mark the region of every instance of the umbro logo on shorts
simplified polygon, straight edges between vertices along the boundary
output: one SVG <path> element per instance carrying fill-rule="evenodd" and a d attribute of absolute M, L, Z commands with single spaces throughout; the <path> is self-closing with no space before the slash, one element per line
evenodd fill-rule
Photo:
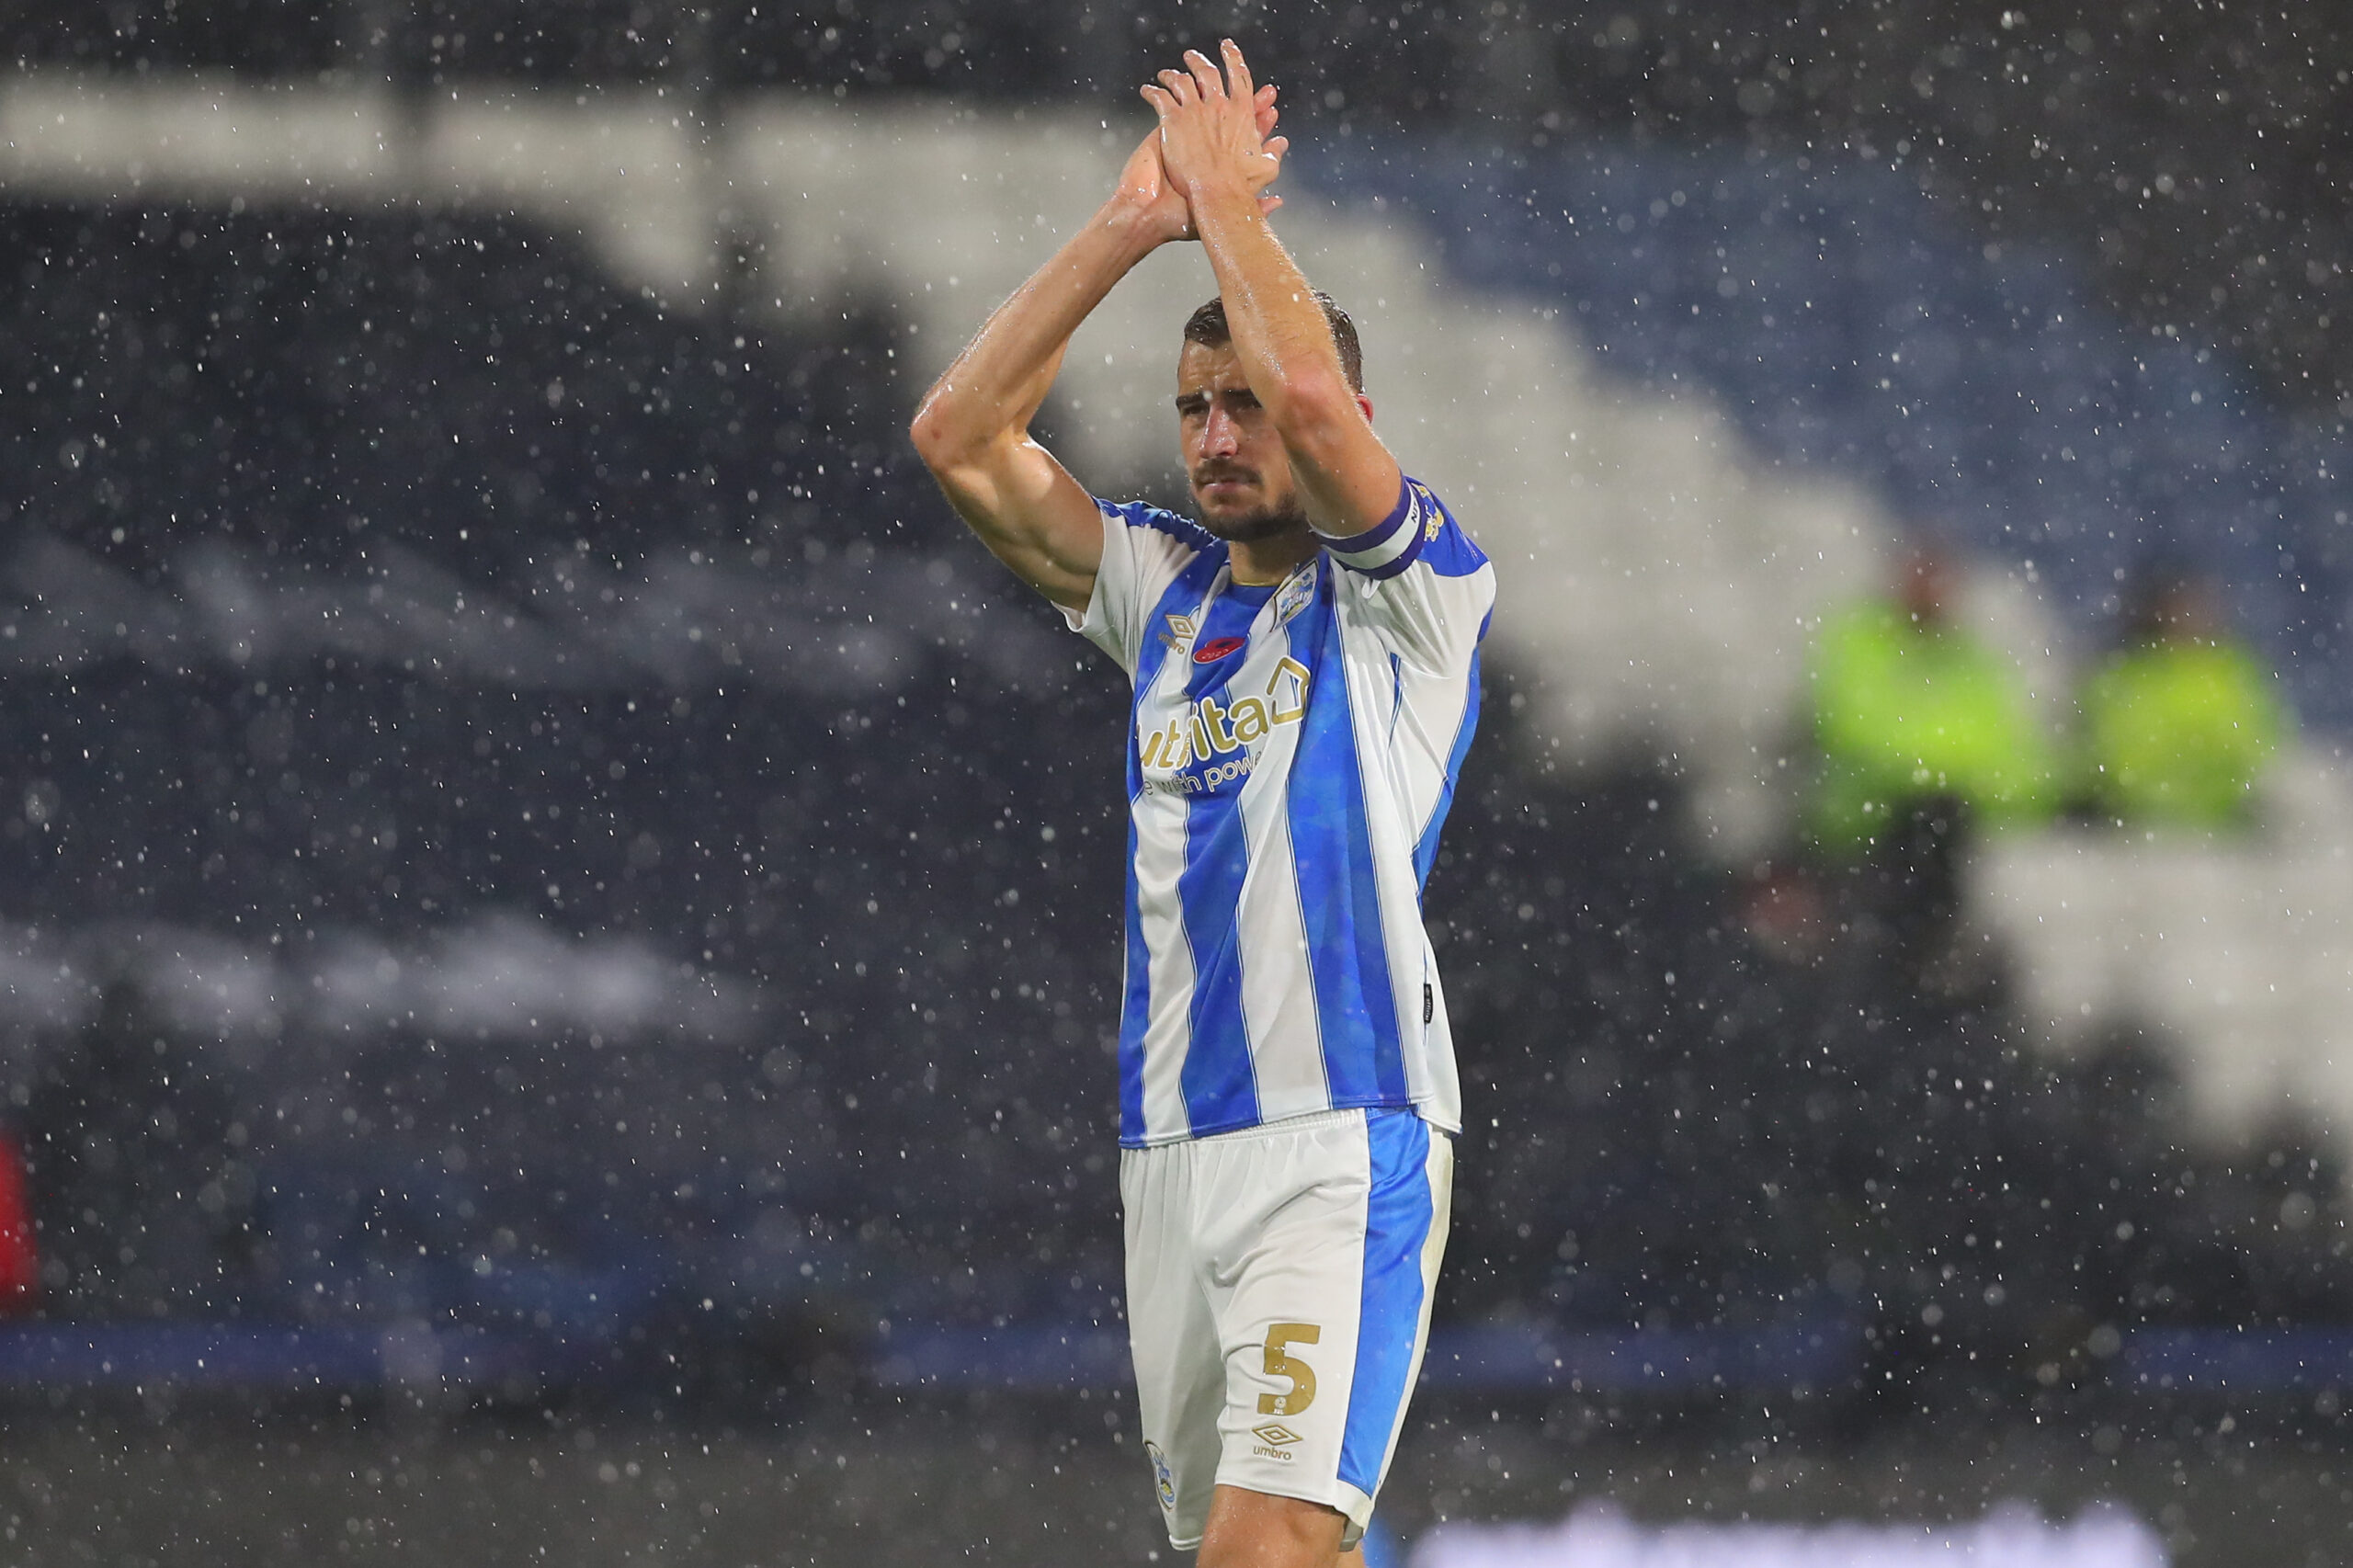
<path fill-rule="evenodd" d="M 1290 1460 L 1290 1447 L 1302 1441 L 1301 1436 L 1278 1422 L 1269 1422 L 1252 1429 L 1251 1435 L 1260 1440 L 1254 1447 L 1254 1453 L 1279 1460 Z"/>

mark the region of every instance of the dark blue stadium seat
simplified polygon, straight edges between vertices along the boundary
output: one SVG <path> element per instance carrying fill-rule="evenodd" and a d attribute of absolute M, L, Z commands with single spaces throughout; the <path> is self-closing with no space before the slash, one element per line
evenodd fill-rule
<path fill-rule="evenodd" d="M 1466 142 L 1336 145 L 1297 172 L 1342 199 L 1385 198 L 1416 215 L 1458 277 L 1478 286 L 1562 297 L 1602 364 L 1639 382 L 1696 384 L 1711 393 L 1771 459 L 1845 472 L 1880 487 L 1897 515 L 1947 529 L 1995 560 L 2035 566 L 2094 645 L 2107 637 L 2120 573 L 2157 556 L 2200 565 L 2225 585 L 2232 608 L 2286 676 L 2308 722 L 2334 730 L 2353 724 L 2353 681 L 2341 674 L 2342 619 L 2353 588 L 2315 447 L 2330 443 L 2268 405 L 2210 347 L 2133 333 L 2097 302 L 2074 267 L 2031 244 L 1959 233 L 1900 175 L 1825 161 L 1810 171 L 1729 148 L 1698 152 L 1612 142 L 1503 160 Z"/>

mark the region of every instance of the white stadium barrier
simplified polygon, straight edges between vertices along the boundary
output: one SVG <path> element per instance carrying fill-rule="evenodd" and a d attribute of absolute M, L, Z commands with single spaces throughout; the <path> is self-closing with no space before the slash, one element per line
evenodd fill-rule
<path fill-rule="evenodd" d="M 1947 1525 L 1835 1523 L 1823 1525 L 1753 1522 L 1638 1525 L 1607 1506 L 1588 1506 L 1556 1524 L 1442 1524 L 1419 1540 L 1408 1558 L 1409 1568 L 1712 1568 L 1730 1562 L 1745 1568 L 2165 1568 L 2168 1559 L 2162 1539 L 2148 1526 L 2127 1513 L 2090 1511 L 2067 1524 L 2047 1523 L 2029 1509 L 1998 1508 L 1978 1522 Z"/>
<path fill-rule="evenodd" d="M 2284 1113 L 2322 1128 L 2353 1129 L 2353 801 L 2340 771 L 2306 751 L 2284 757 L 2268 784 L 2261 832 L 2231 842 L 2066 831 L 1996 841 L 1978 856 L 1972 873 L 1974 909 L 2018 961 L 2022 1002 L 2047 1046 L 2072 1054 L 2120 1024 L 2150 1028 L 2171 1049 L 2193 1116 L 2210 1137 L 2233 1142 L 2263 1136 Z"/>

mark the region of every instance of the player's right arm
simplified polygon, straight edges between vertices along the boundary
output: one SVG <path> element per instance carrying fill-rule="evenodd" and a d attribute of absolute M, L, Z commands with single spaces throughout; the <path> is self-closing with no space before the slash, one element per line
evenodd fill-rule
<path fill-rule="evenodd" d="M 1104 518 L 1095 500 L 1029 431 L 1076 328 L 1138 262 L 1164 243 L 1194 237 L 1188 204 L 1165 178 L 1156 130 L 1131 155 L 1113 195 L 1082 229 L 996 311 L 925 397 L 910 426 L 914 446 L 959 514 L 1002 562 L 1054 603 L 1084 612 L 1102 558 Z M 1257 106 L 1262 136 L 1274 123 L 1273 89 L 1260 91 Z"/>

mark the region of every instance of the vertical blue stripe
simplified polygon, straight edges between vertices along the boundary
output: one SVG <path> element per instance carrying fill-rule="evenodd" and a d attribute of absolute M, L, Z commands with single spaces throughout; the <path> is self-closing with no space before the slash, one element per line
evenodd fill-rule
<path fill-rule="evenodd" d="M 1151 956 L 1142 927 L 1136 868 L 1139 843 L 1134 809 L 1143 789 L 1137 711 L 1158 678 L 1166 655 L 1165 616 L 1190 613 L 1214 577 L 1225 553 L 1219 550 L 1207 551 L 1187 566 L 1165 591 L 1142 626 L 1127 744 L 1127 782 L 1131 804 L 1125 893 L 1126 950 L 1120 1052 L 1120 1139 L 1127 1145 L 1141 1145 L 1148 1135 L 1143 1105 L 1144 1034 L 1151 1016 Z"/>
<path fill-rule="evenodd" d="M 1221 550 L 1197 556 L 1168 585 L 1141 626 L 1141 642 L 1131 695 L 1131 708 L 1127 751 L 1127 782 L 1131 801 L 1140 794 L 1143 787 L 1136 713 L 1159 676 L 1170 648 L 1167 616 L 1193 614 L 1223 562 L 1225 552 Z"/>
<path fill-rule="evenodd" d="M 1295 617 L 1288 630 L 1292 656 L 1313 672 L 1301 735 L 1288 781 L 1288 817 L 1327 1081 L 1334 1107 L 1406 1103 L 1409 1096 L 1392 984 L 1385 949 L 1354 719 L 1334 601 L 1333 574 L 1325 574 L 1313 608 Z"/>
<path fill-rule="evenodd" d="M 1195 966 L 1190 1046 L 1179 1078 L 1190 1125 L 1197 1135 L 1253 1125 L 1260 1119 L 1256 1077 L 1242 1001 L 1239 918 L 1243 890 L 1249 869 L 1247 834 L 1238 804 L 1244 780 L 1237 780 L 1188 799 L 1186 865 L 1178 882 L 1184 926 Z M 1227 590 L 1200 617 L 1194 647 L 1206 648 L 1222 638 L 1248 635 L 1272 588 L 1259 592 Z M 1196 665 L 1186 688 L 1189 697 L 1223 690 L 1226 678 L 1245 661 L 1231 654 L 1208 665 Z M 1195 773 L 1219 764 L 1213 759 L 1190 765 Z M 1244 755 L 1238 747 L 1224 761 Z"/>
<path fill-rule="evenodd" d="M 1475 733 L 1481 698 L 1481 649 L 1474 645 L 1468 671 L 1464 710 L 1446 766 L 1442 789 L 1416 844 L 1414 858 L 1417 886 L 1425 889 L 1438 850 L 1440 832 L 1449 813 L 1467 752 Z"/>
<path fill-rule="evenodd" d="M 1212 804 L 1197 796 L 1191 801 L 1187 824 L 1187 864 L 1178 881 L 1185 931 L 1193 954 L 1195 980 L 1191 1008 L 1191 1038 L 1180 1078 L 1188 1120 L 1196 1135 L 1244 1127 L 1258 1121 L 1258 1098 L 1242 1006 L 1238 911 L 1249 861 L 1245 824 L 1230 798 Z"/>
<path fill-rule="evenodd" d="M 1339 1480 L 1369 1495 L 1376 1492 L 1398 1415 L 1410 1392 L 1408 1385 L 1426 1295 L 1420 1259 L 1436 1219 L 1427 1172 L 1431 1128 L 1411 1111 L 1368 1112 L 1366 1124 L 1370 1170 L 1357 1355 L 1338 1467 Z"/>

